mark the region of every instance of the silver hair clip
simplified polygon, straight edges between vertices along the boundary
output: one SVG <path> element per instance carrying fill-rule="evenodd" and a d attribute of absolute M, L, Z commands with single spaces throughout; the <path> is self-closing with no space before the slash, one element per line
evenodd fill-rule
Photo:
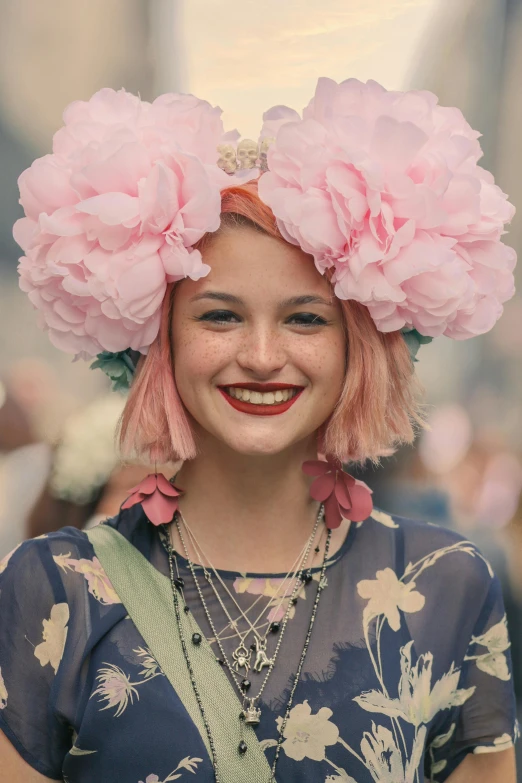
<path fill-rule="evenodd" d="M 236 147 L 230 144 L 224 144 L 217 146 L 219 157 L 216 164 L 226 173 L 232 176 L 237 171 L 241 171 L 257 168 L 262 172 L 268 171 L 267 158 L 268 150 L 275 138 L 263 138 L 260 144 L 250 139 L 244 139 L 239 142 Z"/>

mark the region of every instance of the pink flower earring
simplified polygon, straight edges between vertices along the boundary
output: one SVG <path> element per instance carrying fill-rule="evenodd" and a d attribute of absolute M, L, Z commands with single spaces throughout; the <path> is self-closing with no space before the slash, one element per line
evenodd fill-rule
<path fill-rule="evenodd" d="M 356 522 L 364 521 L 371 513 L 373 508 L 372 491 L 365 483 L 355 478 L 343 470 L 342 463 L 337 459 L 330 456 L 325 459 L 308 461 L 303 462 L 302 469 L 307 475 L 316 476 L 310 487 L 310 494 L 313 499 L 324 503 L 326 525 L 330 530 L 339 527 L 343 518 Z"/>
<path fill-rule="evenodd" d="M 131 489 L 129 498 L 122 504 L 121 509 L 129 509 L 136 504 L 141 503 L 144 512 L 152 524 L 157 526 L 171 522 L 178 507 L 179 497 L 183 494 L 182 490 L 176 487 L 162 474 L 150 474 L 137 485 Z"/>

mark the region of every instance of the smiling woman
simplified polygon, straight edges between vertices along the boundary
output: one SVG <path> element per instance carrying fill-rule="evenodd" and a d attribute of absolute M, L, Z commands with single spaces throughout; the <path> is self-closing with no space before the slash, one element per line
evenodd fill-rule
<path fill-rule="evenodd" d="M 318 395 L 310 401 L 321 421 L 314 421 L 315 429 L 328 420 L 318 449 L 345 462 L 370 459 L 375 461 L 401 443 L 413 442 L 415 424 L 420 425 L 419 386 L 405 341 L 398 332 L 380 333 L 364 307 L 352 300 L 339 300 L 334 294 L 332 284 L 315 270 L 312 257 L 284 240 L 269 209 L 258 196 L 256 183 L 225 189 L 222 194 L 220 231 L 206 234 L 196 246 L 212 270 L 200 281 L 185 280 L 171 285 L 164 299 L 159 336 L 140 362 L 122 421 L 121 441 L 124 452 L 136 453 L 160 462 L 196 457 L 196 447 L 191 433 L 199 417 L 186 418 L 195 394 L 187 388 L 181 405 L 177 385 L 186 381 L 187 358 L 210 350 L 223 362 L 222 347 L 230 344 L 232 331 L 244 345 L 257 309 L 271 316 L 274 332 L 283 327 L 287 340 L 293 334 L 295 350 L 302 354 L 307 346 L 313 346 L 315 364 L 321 355 L 320 376 L 329 394 L 311 388 Z M 237 311 L 208 309 L 208 303 L 234 305 Z M 199 334 L 205 343 L 192 344 L 189 352 L 182 349 Z M 307 291 L 282 301 L 282 291 Z M 265 415 L 265 411 L 255 410 L 251 398 L 245 412 Z M 227 379 L 233 385 L 237 379 L 218 378 L 213 385 L 219 389 Z M 259 351 L 246 345 L 254 361 L 260 361 Z M 199 319 L 202 328 L 187 328 L 193 319 Z M 294 377 L 280 387 L 300 386 Z M 242 298 L 231 291 L 245 289 L 249 297 Z M 213 290 L 218 279 L 223 290 Z M 322 399 L 325 405 L 317 407 L 316 399 Z M 238 388 L 254 388 L 237 382 Z M 275 408 L 269 411 L 274 416 L 281 411 Z M 183 340 L 172 338 L 183 333 Z M 267 371 L 274 375 L 277 366 Z M 170 368 L 174 364 L 174 380 Z"/>
<path fill-rule="evenodd" d="M 26 254 L 20 261 L 21 280 L 56 345 L 73 353 L 93 356 L 119 387 L 132 382 L 119 433 L 124 450 L 179 464 L 174 478 L 153 473 L 131 490 L 118 515 L 86 533 L 68 528 L 25 543 L 0 564 L 0 754 L 0 783 L 51 779 L 79 783 L 164 783 L 197 777 L 198 783 L 422 783 L 514 783 L 513 744 L 517 736 L 508 631 L 499 582 L 475 545 L 447 529 L 393 516 L 373 507 L 371 489 L 345 471 L 343 463 L 372 460 L 411 440 L 422 421 L 413 361 L 419 346 L 442 334 L 462 339 L 490 330 L 512 292 L 514 253 L 499 241 L 513 209 L 478 162 L 478 137 L 457 110 L 443 109 L 429 93 L 388 93 L 375 83 L 321 81 L 303 117 L 283 106 L 267 111 L 259 143 L 224 134 L 218 111 L 192 96 L 166 95 L 151 104 L 107 89 L 68 108 L 52 152 L 19 178 L 26 216 L 15 229 Z"/>

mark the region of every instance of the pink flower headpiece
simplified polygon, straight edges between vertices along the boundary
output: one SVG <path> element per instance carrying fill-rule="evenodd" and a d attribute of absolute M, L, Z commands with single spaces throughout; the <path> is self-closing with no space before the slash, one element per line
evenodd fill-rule
<path fill-rule="evenodd" d="M 402 330 L 414 355 L 419 344 L 442 334 L 461 340 L 489 331 L 502 313 L 502 306 L 514 293 L 515 252 L 500 240 L 515 211 L 490 174 L 477 164 L 482 154 L 478 137 L 458 109 L 441 107 L 433 94 L 425 91 L 389 92 L 376 83 L 350 79 L 339 84 L 323 77 L 302 116 L 282 105 L 266 111 L 259 146 L 223 129 L 220 110 L 190 95 L 165 94 L 149 104 L 126 92 L 102 89 L 87 102 L 73 102 L 64 113 L 65 125 L 54 136 L 53 153 L 39 159 L 19 177 L 20 201 L 27 215 L 15 224 L 14 235 L 25 252 L 19 266 L 21 288 L 27 292 L 55 346 L 82 357 L 98 357 L 97 364 L 124 386 L 133 373 L 128 350 L 145 352 L 158 334 L 161 306 L 167 283 L 187 277 L 197 280 L 211 271 L 193 244 L 220 225 L 220 191 L 232 184 L 226 170 L 238 183 L 259 175 L 259 196 L 273 211 L 283 237 L 312 255 L 321 274 L 330 270 L 336 296 L 365 304 L 380 332 Z"/>

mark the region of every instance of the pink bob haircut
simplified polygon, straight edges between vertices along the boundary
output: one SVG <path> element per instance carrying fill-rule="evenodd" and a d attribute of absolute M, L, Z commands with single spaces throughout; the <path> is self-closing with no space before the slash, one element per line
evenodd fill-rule
<path fill-rule="evenodd" d="M 413 442 L 416 427 L 424 425 L 420 414 L 420 387 L 416 379 L 408 348 L 400 332 L 382 333 L 378 331 L 366 307 L 352 300 L 340 300 L 347 345 L 347 370 L 339 400 L 328 420 L 322 425 L 318 434 L 318 452 L 336 457 L 344 463 L 370 461 L 377 463 L 380 457 L 391 454 L 398 445 Z M 174 360 L 171 333 L 172 315 L 176 282 L 168 286 L 163 302 L 159 334 L 146 355 L 140 358 L 121 421 L 119 438 L 122 454 L 160 463 L 193 459 L 197 450 L 188 412 L 181 401 L 174 381 Z M 256 182 L 225 189 L 222 194 L 221 225 L 217 232 L 205 235 L 196 246 L 204 254 L 205 249 L 223 229 L 247 226 L 284 242 L 272 212 L 258 197 Z"/>

